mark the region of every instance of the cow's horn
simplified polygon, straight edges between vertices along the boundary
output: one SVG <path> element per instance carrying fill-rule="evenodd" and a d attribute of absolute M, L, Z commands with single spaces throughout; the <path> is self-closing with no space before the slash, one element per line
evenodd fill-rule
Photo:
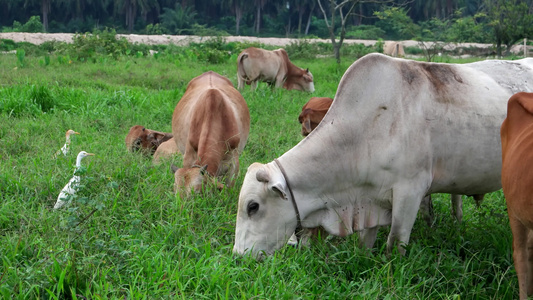
<path fill-rule="evenodd" d="M 269 182 L 270 179 L 268 174 L 265 169 L 261 168 L 261 170 L 260 168 L 256 174 L 256 179 L 260 182 L 265 182 L 265 183 Z"/>

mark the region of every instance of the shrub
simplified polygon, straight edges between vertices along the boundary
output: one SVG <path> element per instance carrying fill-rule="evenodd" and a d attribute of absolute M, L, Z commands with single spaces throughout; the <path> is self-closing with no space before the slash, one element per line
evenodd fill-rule
<path fill-rule="evenodd" d="M 17 49 L 16 52 L 17 62 L 17 66 L 20 67 L 24 67 L 25 65 L 25 61 L 24 63 L 25 57 L 25 50 L 23 49 Z"/>
<path fill-rule="evenodd" d="M 22 32 L 31 32 L 29 33 L 43 32 L 43 26 L 40 19 L 40 16 L 32 16 L 22 27 Z"/>
<path fill-rule="evenodd" d="M 35 86 L 35 85 L 31 87 L 30 96 L 31 102 L 36 104 L 41 110 L 43 112 L 48 112 L 54 108 L 55 104 L 55 100 L 51 92 L 48 87 L 44 86 Z"/>
<path fill-rule="evenodd" d="M 11 51 L 16 49 L 16 44 L 13 40 L 7 39 L 0 39 L 0 51 Z"/>
<path fill-rule="evenodd" d="M 151 35 L 159 35 L 166 34 L 168 31 L 165 27 L 158 23 L 154 24 L 148 24 L 145 29 L 146 34 Z"/>
<path fill-rule="evenodd" d="M 118 59 L 121 55 L 125 55 L 128 49 L 129 44 L 125 38 L 116 39 L 116 32 L 113 28 L 112 30 L 106 28 L 102 31 L 96 30 L 93 33 L 77 34 L 73 37 L 73 43 L 67 46 L 67 52 L 71 57 L 75 57 L 80 61 L 86 61 L 89 59 L 94 59 L 98 56 L 104 55 L 107 56 L 111 56 L 115 59 Z"/>
<path fill-rule="evenodd" d="M 358 25 L 360 26 L 355 26 L 347 28 L 346 34 L 346 38 L 353 39 L 365 39 L 374 40 L 380 38 L 384 38 L 385 36 L 385 31 L 378 27 L 370 25 Z"/>

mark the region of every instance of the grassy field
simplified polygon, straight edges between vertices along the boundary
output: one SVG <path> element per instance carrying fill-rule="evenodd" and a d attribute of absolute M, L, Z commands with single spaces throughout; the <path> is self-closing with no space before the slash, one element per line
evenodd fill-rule
<path fill-rule="evenodd" d="M 436 215 L 434 226 L 429 227 L 419 218 L 415 224 L 406 257 L 394 253 L 386 258 L 385 247 L 388 228 L 381 228 L 374 250 L 370 251 L 357 248 L 357 236 L 345 238 L 329 237 L 306 248 L 286 247 L 261 262 L 232 256 L 238 193 L 247 167 L 253 162 L 268 162 L 281 155 L 301 140 L 298 114 L 311 95 L 295 91 L 272 90 L 262 83 L 255 93 L 246 88 L 242 93 L 249 106 L 251 117 L 250 139 L 240 159 L 241 171 L 235 187 L 219 193 L 197 196 L 185 201 L 172 193 L 173 176 L 168 163 L 154 167 L 150 158 L 126 152 L 124 139 L 130 127 L 139 124 L 155 130 L 170 132 L 172 112 L 190 79 L 210 69 L 226 76 L 236 84 L 236 66 L 234 58 L 214 65 L 177 56 L 104 58 L 88 63 L 73 62 L 52 56 L 47 64 L 42 57 L 26 57 L 23 64 L 17 63 L 16 55 L 1 55 L 0 60 L 0 276 L 0 298 L 29 299 L 378 299 L 512 299 L 518 296 L 518 285 L 512 261 L 511 236 L 502 191 L 487 195 L 479 210 L 470 199 L 464 201 L 464 220 L 460 225 L 451 217 L 449 195 L 434 196 Z M 309 67 L 315 78 L 316 90 L 313 96 L 334 96 L 339 80 L 356 57 L 345 57 L 339 67 L 331 57 L 293 61 L 300 67 Z M 59 211 L 51 210 L 60 191 L 72 175 L 76 155 L 81 149 L 96 154 L 84 160 L 83 187 L 70 207 Z M 51 156 L 64 144 L 64 133 L 69 128 L 82 133 L 73 140 L 70 155 L 54 160 Z"/>

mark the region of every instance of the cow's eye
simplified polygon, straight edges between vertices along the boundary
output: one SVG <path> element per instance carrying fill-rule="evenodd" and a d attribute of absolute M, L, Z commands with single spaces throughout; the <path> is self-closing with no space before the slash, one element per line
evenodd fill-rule
<path fill-rule="evenodd" d="M 251 216 L 257 212 L 259 208 L 259 204 L 257 202 L 253 201 L 250 201 L 247 207 L 247 212 L 248 216 Z"/>

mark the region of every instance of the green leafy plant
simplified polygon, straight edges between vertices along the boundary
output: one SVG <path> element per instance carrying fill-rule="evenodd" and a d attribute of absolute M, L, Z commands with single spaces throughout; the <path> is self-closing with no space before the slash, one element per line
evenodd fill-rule
<path fill-rule="evenodd" d="M 24 67 L 25 65 L 25 50 L 20 48 L 16 50 L 17 64 L 18 67 Z"/>

